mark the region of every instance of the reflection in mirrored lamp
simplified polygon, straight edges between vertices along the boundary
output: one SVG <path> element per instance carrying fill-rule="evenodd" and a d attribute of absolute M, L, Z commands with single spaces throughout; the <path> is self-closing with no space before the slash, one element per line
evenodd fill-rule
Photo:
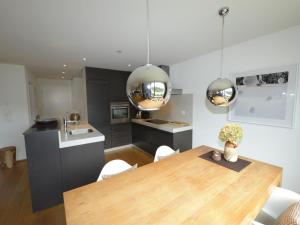
<path fill-rule="evenodd" d="M 222 18 L 222 22 L 221 41 L 221 56 L 220 71 L 220 75 L 221 77 L 211 82 L 207 89 L 206 96 L 210 103 L 217 106 L 228 106 L 235 101 L 237 94 L 237 89 L 233 82 L 228 79 L 222 77 L 223 73 L 223 56 L 224 34 L 224 17 L 229 13 L 229 9 L 228 7 L 224 7 L 219 10 L 219 14 Z"/>
<path fill-rule="evenodd" d="M 171 94 L 171 83 L 169 78 L 165 71 L 158 67 L 150 64 L 150 43 L 149 4 L 149 0 L 146 0 L 147 14 L 147 64 L 139 67 L 132 72 L 129 77 L 127 81 L 126 91 L 130 102 L 139 110 L 144 111 L 149 111 L 158 110 L 168 102 L 170 98 Z"/>
<path fill-rule="evenodd" d="M 207 95 L 208 100 L 213 104 L 217 106 L 227 106 L 234 101 L 237 94 L 235 85 L 229 80 L 225 78 L 218 78 L 218 79 L 214 81 L 208 86 L 206 95 Z"/>
<path fill-rule="evenodd" d="M 161 107 L 165 105 L 169 100 L 171 95 L 171 84 L 168 76 L 165 71 L 164 71 L 158 67 L 151 65 L 145 65 L 140 67 L 133 71 L 128 79 L 127 84 L 127 95 L 131 103 L 138 109 L 144 111 L 150 111 L 157 110 Z"/>

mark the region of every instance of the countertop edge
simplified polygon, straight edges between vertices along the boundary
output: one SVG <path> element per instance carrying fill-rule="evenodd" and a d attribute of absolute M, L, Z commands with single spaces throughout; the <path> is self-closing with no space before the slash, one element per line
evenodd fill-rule
<path fill-rule="evenodd" d="M 160 130 L 165 131 L 171 133 L 176 133 L 185 131 L 192 130 L 192 126 L 173 127 L 163 124 L 153 124 L 142 120 L 136 119 L 132 119 L 131 122 L 142 125 L 146 126 Z"/>
<path fill-rule="evenodd" d="M 58 130 L 59 146 L 60 149 L 81 145 L 89 144 L 99 142 L 104 142 L 105 140 L 105 136 L 96 129 L 90 125 L 88 125 L 89 127 L 93 129 L 95 133 L 94 134 L 93 136 L 86 136 L 85 138 L 83 134 L 83 136 L 79 136 L 71 140 L 62 140 L 62 136 L 65 135 L 60 131 L 62 130 Z"/>

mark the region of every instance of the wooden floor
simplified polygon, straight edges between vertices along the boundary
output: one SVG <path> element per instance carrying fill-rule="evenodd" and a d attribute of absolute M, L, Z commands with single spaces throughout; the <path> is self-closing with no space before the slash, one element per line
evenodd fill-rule
<path fill-rule="evenodd" d="M 28 180 L 27 165 L 27 161 L 20 161 L 13 169 L 0 169 L 0 225 L 66 225 L 65 221 L 64 208 L 63 204 L 35 213 L 32 213 L 31 208 L 31 202 L 29 185 Z M 140 166 L 153 162 L 153 157 L 145 153 L 134 148 L 128 148 L 111 152 L 105 153 L 105 160 L 108 161 L 115 159 L 123 159 L 132 165 L 136 163 Z"/>
<path fill-rule="evenodd" d="M 121 150 L 109 152 L 105 153 L 105 158 L 106 162 L 116 159 L 121 159 L 132 165 L 136 164 L 137 162 L 138 166 L 142 166 L 153 162 L 154 158 L 149 154 L 139 150 L 135 148 L 127 148 Z"/>

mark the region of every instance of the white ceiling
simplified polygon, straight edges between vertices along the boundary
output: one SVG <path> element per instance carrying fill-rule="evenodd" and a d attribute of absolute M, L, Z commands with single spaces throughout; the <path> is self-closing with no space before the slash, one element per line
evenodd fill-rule
<path fill-rule="evenodd" d="M 137 66 L 145 63 L 146 57 L 145 0 L 140 0 L 0 0 L 0 61 L 27 65 L 34 75 L 41 76 L 60 76 L 63 69 L 63 64 L 68 64 L 67 76 L 76 76 L 84 65 L 98 67 L 125 70 L 131 70 Z M 173 64 L 215 50 L 219 48 L 221 18 L 216 14 L 219 8 L 226 5 L 230 7 L 230 15 L 226 18 L 225 37 L 226 46 L 242 42 L 260 36 L 300 24 L 300 0 L 150 0 L 151 30 L 151 63 L 156 64 Z M 87 63 L 81 62 L 81 57 L 87 57 Z M 128 68 L 129 63 L 134 66 Z M 122 50 L 121 54 L 115 51 Z"/>

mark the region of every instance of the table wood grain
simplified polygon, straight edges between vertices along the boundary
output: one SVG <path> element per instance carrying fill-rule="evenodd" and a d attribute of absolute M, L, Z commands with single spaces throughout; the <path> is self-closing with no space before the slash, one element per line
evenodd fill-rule
<path fill-rule="evenodd" d="M 156 224 L 173 225 L 177 224 L 230 225 L 250 224 L 259 212 L 269 196 L 271 188 L 280 184 L 282 176 L 282 168 L 248 158 L 252 163 L 240 172 L 233 171 L 198 157 L 198 156 L 214 149 L 202 146 L 191 150 L 139 168 L 119 175 L 106 180 L 78 188 L 64 193 L 64 199 L 67 225 L 109 225 L 120 224 L 133 225 Z"/>

